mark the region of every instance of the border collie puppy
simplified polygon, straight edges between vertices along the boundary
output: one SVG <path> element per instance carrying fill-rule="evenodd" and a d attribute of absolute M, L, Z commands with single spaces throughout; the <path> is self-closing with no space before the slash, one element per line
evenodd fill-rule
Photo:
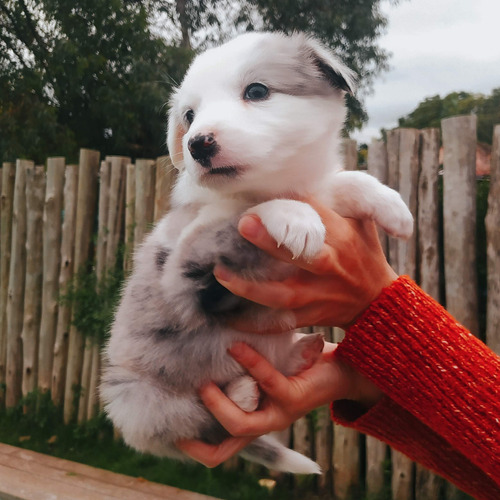
<path fill-rule="evenodd" d="M 322 336 L 294 334 L 295 319 L 290 312 L 272 311 L 232 295 L 213 278 L 213 267 L 219 262 L 251 280 L 283 279 L 294 273 L 294 266 L 275 260 L 239 237 L 236 223 L 245 211 L 257 214 L 270 234 L 296 257 L 312 259 L 324 244 L 325 228 L 318 214 L 310 205 L 296 199 L 312 197 L 346 217 L 374 219 L 389 235 L 405 238 L 411 236 L 414 220 L 398 194 L 365 173 L 342 171 L 340 132 L 345 120 L 345 93 L 353 93 L 354 74 L 318 41 L 303 34 L 249 33 L 197 56 L 171 101 L 168 128 L 168 148 L 179 175 L 173 194 L 173 209 L 161 220 L 136 253 L 133 272 L 126 285 L 105 352 L 105 365 L 100 388 L 106 411 L 130 447 L 157 455 L 184 458 L 174 444 L 181 439 L 200 439 L 208 443 L 219 443 L 229 435 L 201 403 L 196 390 L 211 379 L 241 408 L 251 412 L 259 406 L 259 387 L 226 352 L 236 340 L 249 343 L 288 377 L 305 369 L 303 352 L 320 354 L 323 344 Z M 241 452 L 242 456 L 276 470 L 298 473 L 320 473 L 318 465 L 266 435 L 257 439 Z M 235 315 L 251 315 L 263 326 L 279 323 L 289 329 L 285 334 L 255 335 L 229 329 L 227 319 Z"/>

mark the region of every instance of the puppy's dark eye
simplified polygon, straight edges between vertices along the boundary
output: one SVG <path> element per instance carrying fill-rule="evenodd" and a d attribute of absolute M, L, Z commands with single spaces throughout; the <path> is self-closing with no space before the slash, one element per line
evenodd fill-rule
<path fill-rule="evenodd" d="M 245 100 L 254 101 L 258 101 L 266 99 L 269 95 L 269 89 L 264 84 L 258 83 L 252 83 L 245 88 L 244 97 Z"/>
<path fill-rule="evenodd" d="M 193 110 L 192 109 L 188 109 L 185 114 L 184 116 L 186 121 L 188 124 L 192 124 L 195 115 Z"/>

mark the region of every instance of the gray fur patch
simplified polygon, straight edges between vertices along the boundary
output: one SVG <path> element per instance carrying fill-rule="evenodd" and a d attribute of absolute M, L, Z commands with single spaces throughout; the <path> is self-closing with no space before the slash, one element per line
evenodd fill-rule
<path fill-rule="evenodd" d="M 204 442 L 213 445 L 217 445 L 221 443 L 225 440 L 230 437 L 229 433 L 217 420 L 213 419 L 208 425 L 201 430 L 199 435 L 199 439 Z"/>
<path fill-rule="evenodd" d="M 151 332 L 153 336 L 156 340 L 164 340 L 168 338 L 170 338 L 179 334 L 180 330 L 177 326 L 173 325 L 165 325 L 164 327 L 157 329 L 156 329 Z"/>
<path fill-rule="evenodd" d="M 245 76 L 246 82 L 257 81 L 265 83 L 271 91 L 297 96 L 329 96 L 339 90 L 351 91 L 344 77 L 320 57 L 304 36 L 298 35 L 281 39 L 277 38 L 273 40 L 273 50 L 269 50 L 266 42 L 262 40 L 261 45 L 255 55 L 255 60 L 251 62 L 251 68 Z"/>
<path fill-rule="evenodd" d="M 244 452 L 249 455 L 257 457 L 265 463 L 270 464 L 275 464 L 278 460 L 280 455 L 278 449 L 274 447 L 270 444 L 262 440 L 257 439 L 244 448 Z"/>
<path fill-rule="evenodd" d="M 155 264 L 158 271 L 162 270 L 171 252 L 171 250 L 166 248 L 159 248 L 156 253 L 155 258 Z"/>

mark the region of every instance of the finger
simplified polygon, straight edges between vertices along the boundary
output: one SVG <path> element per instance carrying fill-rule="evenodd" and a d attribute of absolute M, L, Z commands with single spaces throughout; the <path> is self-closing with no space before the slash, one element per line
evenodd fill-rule
<path fill-rule="evenodd" d="M 253 214 L 245 214 L 240 220 L 238 226 L 238 230 L 243 237 L 269 254 L 277 259 L 294 264 L 295 265 L 304 269 L 309 269 L 311 262 L 300 258 L 295 258 L 291 252 L 284 246 L 278 246 L 277 242 L 269 234 L 258 216 Z"/>
<path fill-rule="evenodd" d="M 244 297 L 251 301 L 274 309 L 281 308 L 290 309 L 298 296 L 296 291 L 288 286 L 285 282 L 274 281 L 256 282 L 245 279 L 231 272 L 222 266 L 217 265 L 214 270 L 214 276 L 220 284 L 236 295 Z"/>
<path fill-rule="evenodd" d="M 210 468 L 215 467 L 235 455 L 250 443 L 255 438 L 251 437 L 239 437 L 235 438 L 230 438 L 218 445 L 212 445 L 196 440 L 181 440 L 176 443 L 176 447 L 191 458 L 204 465 Z"/>
<path fill-rule="evenodd" d="M 244 317 L 242 318 L 236 318 L 227 320 L 226 325 L 233 329 L 242 332 L 263 335 L 267 335 L 278 334 L 290 331 L 289 323 L 277 321 L 275 321 L 270 324 L 263 325 L 258 319 Z"/>
<path fill-rule="evenodd" d="M 239 221 L 238 230 L 243 237 L 269 254 L 279 260 L 290 263 L 307 271 L 317 274 L 322 274 L 328 269 L 332 256 L 332 249 L 325 244 L 316 257 L 307 260 L 300 258 L 294 258 L 291 252 L 284 247 L 278 247 L 276 242 L 269 234 L 258 216 L 251 214 L 243 216 Z M 334 217 L 341 217 L 333 212 Z"/>
<path fill-rule="evenodd" d="M 275 429 L 275 427 L 272 416 L 270 412 L 258 410 L 254 412 L 248 413 L 242 410 L 232 401 L 213 383 L 209 383 L 200 390 L 200 396 L 203 402 L 206 407 L 226 430 L 233 436 L 238 437 L 256 437 Z"/>
<path fill-rule="evenodd" d="M 289 393 L 289 383 L 287 378 L 280 372 L 268 361 L 256 351 L 246 344 L 241 342 L 237 342 L 230 347 L 229 352 L 234 359 L 245 368 L 249 373 L 258 383 L 261 389 L 268 395 L 277 400 L 287 400 Z"/>

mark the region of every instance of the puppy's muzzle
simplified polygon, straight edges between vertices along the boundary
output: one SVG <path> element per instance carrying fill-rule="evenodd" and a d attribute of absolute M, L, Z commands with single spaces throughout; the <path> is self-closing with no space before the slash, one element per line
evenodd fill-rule
<path fill-rule="evenodd" d="M 199 134 L 189 139 L 188 144 L 188 148 L 193 158 L 204 167 L 211 168 L 211 159 L 216 155 L 219 150 L 219 147 L 213 134 L 204 135 Z"/>

